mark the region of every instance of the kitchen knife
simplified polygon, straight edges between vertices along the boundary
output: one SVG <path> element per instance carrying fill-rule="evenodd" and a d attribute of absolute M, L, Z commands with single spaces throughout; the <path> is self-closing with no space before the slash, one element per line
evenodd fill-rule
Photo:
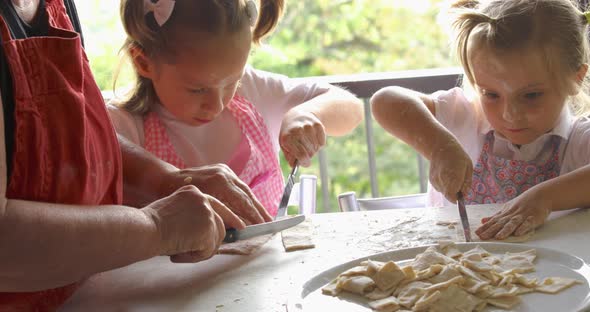
<path fill-rule="evenodd" d="M 280 202 L 275 220 L 278 218 L 286 215 L 287 208 L 292 189 L 294 184 L 294 180 L 295 176 L 297 173 L 299 165 L 297 160 L 296 159 L 292 170 L 288 176 L 287 179 L 285 187 Z"/>
<path fill-rule="evenodd" d="M 229 243 L 250 238 L 257 236 L 279 232 L 286 229 L 294 226 L 304 221 L 305 219 L 305 215 L 297 215 L 297 216 L 285 218 L 277 221 L 270 222 L 247 226 L 243 230 L 230 229 L 226 230 L 226 234 L 224 240 L 225 243 Z"/>
<path fill-rule="evenodd" d="M 466 242 L 471 242 L 471 235 L 470 227 L 465 205 L 464 198 L 462 192 L 458 192 L 457 197 L 458 195 L 457 202 L 458 208 L 462 225 Z"/>

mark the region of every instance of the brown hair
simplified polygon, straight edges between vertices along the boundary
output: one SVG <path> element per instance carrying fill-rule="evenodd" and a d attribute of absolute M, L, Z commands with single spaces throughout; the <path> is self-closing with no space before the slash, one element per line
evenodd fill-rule
<path fill-rule="evenodd" d="M 170 60 L 178 53 L 178 42 L 190 42 L 185 36 L 198 32 L 219 35 L 226 33 L 235 33 L 251 24 L 246 6 L 247 0 L 176 0 L 174 9 L 169 19 L 161 27 L 157 24 L 151 15 L 144 13 L 144 0 L 121 0 L 120 12 L 124 28 L 128 36 L 122 48 L 122 52 L 128 54 L 132 48 L 140 48 L 149 57 Z M 131 113 L 146 114 L 150 110 L 149 104 L 157 100 L 151 80 L 136 74 L 136 83 L 127 100 L 118 105 Z M 259 16 L 253 31 L 253 42 L 258 43 L 275 28 L 283 12 L 284 0 L 260 0 Z"/>
<path fill-rule="evenodd" d="M 566 78 L 577 72 L 581 66 L 588 63 L 590 55 L 586 28 L 588 23 L 583 13 L 569 0 L 494 0 L 484 1 L 460 0 L 455 2 L 451 11 L 454 18 L 452 22 L 455 33 L 455 47 L 457 55 L 462 65 L 468 83 L 473 84 L 474 79 L 469 60 L 468 47 L 470 43 L 479 48 L 490 49 L 498 51 L 511 51 L 530 48 L 540 52 L 548 71 L 555 74 L 555 80 L 561 92 L 568 93 L 580 83 Z M 579 94 L 571 99 L 577 111 L 588 105 L 587 82 L 583 81 Z"/>

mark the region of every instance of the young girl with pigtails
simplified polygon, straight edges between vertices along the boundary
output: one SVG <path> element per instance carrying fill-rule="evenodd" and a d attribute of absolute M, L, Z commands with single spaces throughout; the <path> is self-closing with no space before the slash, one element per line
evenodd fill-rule
<path fill-rule="evenodd" d="M 468 1 L 456 1 L 451 13 L 455 34 L 454 38 L 455 48 L 464 71 L 464 88 L 455 88 L 428 95 L 398 87 L 387 87 L 377 92 L 371 99 L 374 117 L 387 131 L 405 141 L 430 160 L 429 204 L 434 206 L 456 201 L 459 193 L 465 194 L 466 204 L 504 203 L 503 209 L 492 217 L 483 219 L 484 224 L 475 232 L 483 239 L 504 239 L 511 235 L 520 236 L 543 224 L 552 211 L 590 206 L 590 143 L 590 120 L 584 116 L 588 102 L 587 74 L 589 58 L 588 37 L 588 23 L 590 14 L 580 12 L 571 0 L 514 0 Z"/>
<path fill-rule="evenodd" d="M 331 85 L 309 82 L 296 82 L 284 76 L 255 69 L 247 65 L 252 43 L 257 43 L 275 27 L 281 15 L 283 7 L 283 0 L 261 0 L 261 12 L 253 0 L 233 0 L 229 1 L 209 0 L 198 1 L 180 0 L 175 1 L 123 0 L 121 6 L 122 19 L 128 38 L 123 48 L 130 56 L 137 74 L 137 83 L 129 99 L 110 108 L 110 114 L 118 133 L 178 168 L 184 168 L 219 163 L 226 164 L 249 186 L 268 212 L 267 219 L 276 214 L 284 184 L 278 153 L 281 148 L 291 166 L 297 161 L 304 166 L 309 165 L 310 160 L 325 143 L 325 135 L 344 135 L 356 127 L 362 119 L 362 104 L 354 95 Z"/>

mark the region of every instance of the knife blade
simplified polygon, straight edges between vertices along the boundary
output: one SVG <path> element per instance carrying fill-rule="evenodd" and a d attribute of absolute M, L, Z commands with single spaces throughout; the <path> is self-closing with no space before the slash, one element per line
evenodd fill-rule
<path fill-rule="evenodd" d="M 275 220 L 280 217 L 286 215 L 287 208 L 289 200 L 294 183 L 294 178 L 297 173 L 299 166 L 298 162 L 296 159 L 294 165 L 290 173 L 287 178 L 286 184 L 282 195 Z"/>
<path fill-rule="evenodd" d="M 297 215 L 297 216 L 285 218 L 277 221 L 270 222 L 247 226 L 243 230 L 230 229 L 226 230 L 226 234 L 224 240 L 225 243 L 229 243 L 250 238 L 257 236 L 279 232 L 286 229 L 294 226 L 304 221 L 305 219 L 305 215 Z"/>
<path fill-rule="evenodd" d="M 470 227 L 465 205 L 464 198 L 462 192 L 458 192 L 457 197 L 458 195 L 457 203 L 461 221 L 463 229 L 466 242 L 471 242 L 471 235 Z"/>

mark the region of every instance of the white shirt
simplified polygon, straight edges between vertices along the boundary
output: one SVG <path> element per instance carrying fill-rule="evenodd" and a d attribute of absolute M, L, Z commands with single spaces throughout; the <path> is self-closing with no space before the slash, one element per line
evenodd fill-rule
<path fill-rule="evenodd" d="M 549 143 L 552 136 L 558 136 L 562 141 L 559 147 L 560 175 L 573 171 L 590 163 L 590 119 L 583 117 L 578 118 L 573 116 L 567 104 L 558 119 L 554 128 L 549 132 L 542 135 L 534 141 L 519 148 L 502 136 L 494 132 L 493 154 L 508 159 L 528 161 L 535 160 L 545 145 Z M 451 132 L 455 135 L 475 166 L 480 156 L 486 134 L 492 129 L 483 112 L 481 106 L 469 100 L 461 88 L 454 88 L 450 90 L 436 92 L 432 95 L 435 105 L 436 119 Z M 451 204 L 429 184 L 428 189 L 428 204 L 438 206 Z"/>
<path fill-rule="evenodd" d="M 188 167 L 198 166 L 216 163 L 227 163 L 233 155 L 241 140 L 241 134 L 237 122 L 229 111 L 225 110 L 213 122 L 197 127 L 188 125 L 179 121 L 160 105 L 153 105 L 155 111 L 159 116 L 166 127 L 168 135 L 177 153 L 183 160 Z M 239 88 L 236 94 L 245 98 L 253 104 L 262 116 L 269 130 L 273 146 L 278 152 L 279 148 L 278 139 L 282 120 L 285 113 L 290 109 L 319 95 L 334 87 L 328 84 L 314 82 L 307 80 L 294 80 L 282 75 L 263 71 L 247 66 Z M 141 146 L 144 146 L 143 116 L 134 115 L 113 105 L 109 105 L 109 112 L 114 125 L 117 132 L 132 142 Z"/>

